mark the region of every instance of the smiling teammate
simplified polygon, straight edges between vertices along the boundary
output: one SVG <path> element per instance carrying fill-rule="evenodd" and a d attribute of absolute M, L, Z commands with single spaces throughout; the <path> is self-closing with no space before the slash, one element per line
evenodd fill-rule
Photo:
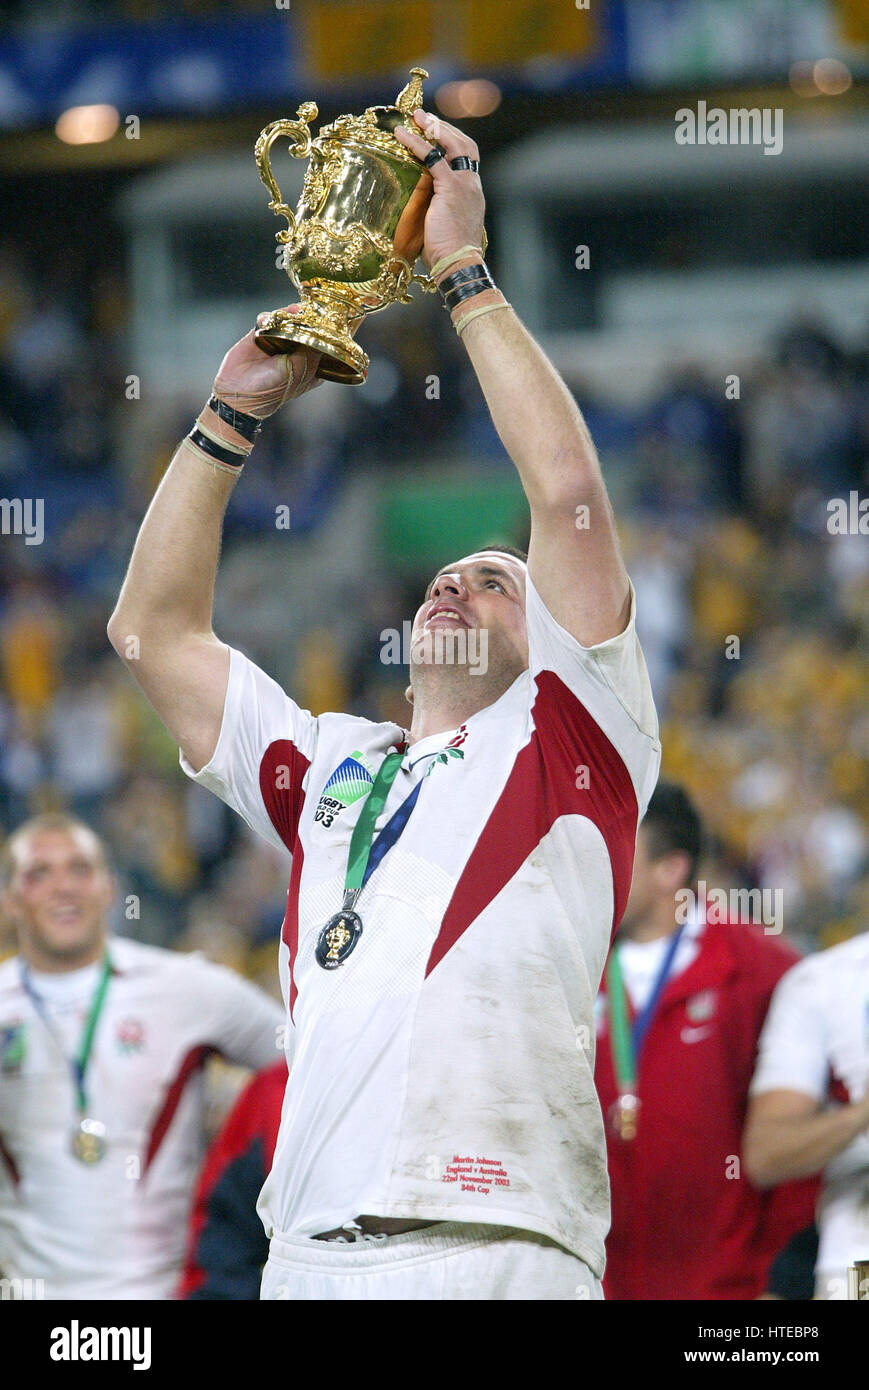
<path fill-rule="evenodd" d="M 169 1299 L 184 1255 L 184 1225 L 199 1158 L 206 1099 L 201 1067 L 213 1051 L 240 1065 L 259 1069 L 273 1060 L 281 1013 L 279 1004 L 230 970 L 200 958 L 108 935 L 107 915 L 116 888 L 102 843 L 90 828 L 66 813 L 50 813 L 30 819 L 9 835 L 0 858 L 0 898 L 18 937 L 18 955 L 0 964 L 0 1270 L 18 1289 L 37 1286 L 45 1299 Z"/>
<path fill-rule="evenodd" d="M 417 1299 L 598 1298 L 609 1212 L 603 1128 L 593 1080 L 593 1005 L 611 934 L 628 896 L 637 825 L 655 783 L 660 758 L 655 711 L 634 625 L 633 599 L 597 458 L 579 411 L 558 375 L 489 278 L 480 254 L 484 205 L 474 142 L 442 122 L 435 147 L 416 130 L 398 136 L 431 170 L 435 190 L 426 216 L 424 253 L 467 351 L 503 443 L 519 473 L 532 516 L 528 558 L 494 548 L 450 560 L 434 579 L 412 625 L 410 730 L 333 713 L 314 718 L 212 630 L 212 605 L 223 514 L 260 420 L 315 383 L 316 353 L 269 358 L 247 336 L 226 355 L 192 438 L 182 443 L 147 513 L 109 632 L 120 654 L 135 633 L 140 656 L 128 665 L 181 747 L 184 770 L 227 801 L 266 839 L 291 849 L 293 860 L 279 966 L 290 1019 L 290 1077 L 274 1162 L 258 1206 L 272 1243 L 261 1294 L 270 1299 Z M 485 664 L 439 661 L 439 631 L 487 637 Z M 416 112 L 416 125 L 429 131 L 433 117 Z"/>

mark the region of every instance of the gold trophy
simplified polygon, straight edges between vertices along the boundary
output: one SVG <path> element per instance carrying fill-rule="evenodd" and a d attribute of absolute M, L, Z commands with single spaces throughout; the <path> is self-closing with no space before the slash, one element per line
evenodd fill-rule
<path fill-rule="evenodd" d="M 422 105 L 422 80 L 429 75 L 423 68 L 412 68 L 410 80 L 392 106 L 369 107 L 362 116 L 341 115 L 313 140 L 309 126 L 319 113 L 315 102 L 306 102 L 298 107 L 297 119 L 279 119 L 264 129 L 256 142 L 255 155 L 260 177 L 272 196 L 271 209 L 288 221 L 288 228 L 277 233 L 275 239 L 285 247 L 284 267 L 302 297 L 298 312 L 273 311 L 255 334 L 258 346 L 271 353 L 289 353 L 303 345 L 322 353 L 317 375 L 331 381 L 358 385 L 366 380 L 369 358 L 350 334 L 358 319 L 394 303 L 412 303 L 408 288 L 414 281 L 430 292 L 436 288 L 430 277 L 413 272 L 422 247 L 425 215 L 434 189 L 430 171 L 393 135 L 397 125 L 414 127 L 411 114 Z M 278 137 L 289 138 L 291 156 L 310 160 L 295 213 L 284 202 L 269 162 L 270 148 Z"/>

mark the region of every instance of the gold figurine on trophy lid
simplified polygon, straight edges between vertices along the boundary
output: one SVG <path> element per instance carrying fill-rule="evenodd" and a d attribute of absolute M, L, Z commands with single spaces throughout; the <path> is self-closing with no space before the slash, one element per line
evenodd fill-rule
<path fill-rule="evenodd" d="M 425 215 L 434 190 L 430 172 L 393 134 L 397 125 L 412 125 L 412 113 L 422 105 L 424 68 L 412 68 L 411 79 L 391 106 L 369 107 L 361 116 L 341 115 L 313 139 L 309 124 L 319 115 L 316 103 L 306 102 L 298 107 L 297 119 L 279 119 L 264 129 L 256 142 L 255 155 L 260 177 L 272 196 L 271 209 L 289 223 L 275 238 L 285 247 L 284 266 L 302 301 L 297 312 L 273 311 L 255 335 L 257 344 L 270 353 L 292 352 L 301 344 L 322 353 L 317 375 L 331 381 L 358 385 L 366 380 L 369 358 L 351 335 L 357 319 L 395 303 L 412 303 L 408 290 L 414 281 L 430 292 L 436 287 L 428 276 L 413 271 L 423 245 Z M 294 212 L 284 203 L 268 158 L 274 141 L 282 137 L 288 138 L 292 157 L 309 159 L 299 202 Z"/>

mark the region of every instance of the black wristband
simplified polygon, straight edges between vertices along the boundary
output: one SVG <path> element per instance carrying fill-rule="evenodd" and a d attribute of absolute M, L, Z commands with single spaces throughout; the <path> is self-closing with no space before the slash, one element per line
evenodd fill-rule
<path fill-rule="evenodd" d="M 465 283 L 490 278 L 488 267 L 484 263 L 464 267 L 448 275 L 439 283 L 438 288 L 441 295 L 445 300 L 452 291 Z"/>
<path fill-rule="evenodd" d="M 445 304 L 445 308 L 450 311 L 466 300 L 488 290 L 494 290 L 498 288 L 488 275 L 485 279 L 461 286 L 450 292 L 450 301 Z"/>
<path fill-rule="evenodd" d="M 201 431 L 195 424 L 187 437 L 203 452 L 213 458 L 236 469 L 241 469 L 246 461 L 246 457 L 221 446 L 217 444 Z"/>
<path fill-rule="evenodd" d="M 207 404 L 224 422 L 228 424 L 250 442 L 254 442 L 263 422 L 255 417 L 248 415 L 236 410 L 225 402 L 212 394 Z"/>
<path fill-rule="evenodd" d="M 496 288 L 490 275 L 485 275 L 451 289 L 444 297 L 445 307 L 450 311 L 463 297 L 467 297 L 469 291 L 474 294 L 485 288 Z"/>

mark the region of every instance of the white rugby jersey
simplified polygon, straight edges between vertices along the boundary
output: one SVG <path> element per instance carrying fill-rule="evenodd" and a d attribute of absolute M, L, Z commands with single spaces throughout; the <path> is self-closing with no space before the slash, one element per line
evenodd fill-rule
<path fill-rule="evenodd" d="M 284 1016 L 282 1006 L 233 972 L 195 955 L 178 953 L 112 937 L 108 945 L 113 967 L 86 1074 L 87 1116 L 106 1125 L 107 1153 L 91 1167 L 73 1157 L 69 1138 L 79 1119 L 69 1066 L 23 986 L 17 957 L 0 964 L 0 1273 L 9 1279 L 42 1280 L 45 1299 L 159 1299 L 170 1298 L 183 1262 L 190 1193 L 203 1152 L 203 1061 L 213 1050 L 242 1065 L 257 1069 L 274 1061 Z M 32 972 L 30 978 L 68 1055 L 75 1055 L 100 971 L 98 962 L 81 970 L 50 975 Z"/>
<path fill-rule="evenodd" d="M 869 933 L 804 959 L 784 976 L 775 991 L 759 1045 L 759 1057 L 751 1089 L 752 1095 L 780 1089 L 802 1092 L 820 1103 L 861 1100 L 869 1084 Z M 816 1267 L 819 1275 L 838 1275 L 845 1298 L 844 1272 L 857 1260 L 869 1260 L 869 1133 L 864 1132 L 825 1167 L 818 1216 L 820 1241 Z M 835 1289 L 818 1288 L 819 1297 L 837 1296 Z"/>
<path fill-rule="evenodd" d="M 258 1206 L 268 1233 L 312 1237 L 362 1214 L 509 1225 L 543 1233 L 579 1255 L 600 1277 L 609 1215 L 604 1133 L 593 1078 L 593 1006 L 613 927 L 621 916 L 629 890 L 637 825 L 655 785 L 660 759 L 656 714 L 632 613 L 624 634 L 585 650 L 551 616 L 528 578 L 526 603 L 530 665 L 502 696 L 457 729 L 412 743 L 400 727 L 332 713 L 313 718 L 237 651 L 233 651 L 222 728 L 212 761 L 193 778 L 216 792 L 268 840 L 292 851 L 292 866 L 280 959 L 282 984 L 294 1030 L 294 1052 L 274 1161 Z M 378 865 L 356 904 L 364 929 L 352 954 L 333 971 L 320 967 L 314 953 L 321 927 L 341 909 L 351 834 L 372 781 L 390 748 L 407 752 L 375 828 L 378 833 L 418 782 L 424 784 L 403 834 Z"/>

